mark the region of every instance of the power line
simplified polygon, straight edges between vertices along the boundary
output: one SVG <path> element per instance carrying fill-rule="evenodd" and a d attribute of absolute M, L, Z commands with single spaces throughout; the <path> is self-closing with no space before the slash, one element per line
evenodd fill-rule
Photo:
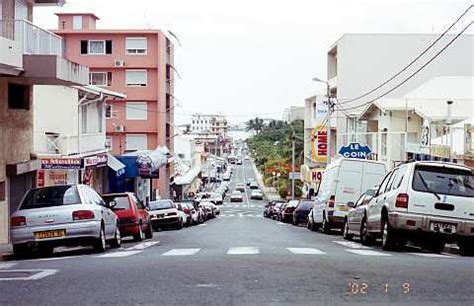
<path fill-rule="evenodd" d="M 347 110 L 352 110 L 367 106 L 368 105 L 377 100 L 389 94 L 397 89 L 403 85 L 407 82 L 432 62 L 442 53 L 470 27 L 473 23 L 473 21 L 472 21 L 459 33 L 447 44 L 429 60 L 423 65 L 400 83 L 377 97 L 370 100 L 362 104 L 349 107 L 343 107 L 341 106 L 344 110 L 349 111 Z"/>
<path fill-rule="evenodd" d="M 382 87 L 393 80 L 398 76 L 404 72 L 424 55 L 447 34 L 447 32 L 453 28 L 469 11 L 474 5 L 470 5 L 444 32 L 434 41 L 421 53 L 417 56 L 407 65 L 391 77 L 375 88 L 355 98 L 350 99 L 344 101 L 340 103 L 341 105 L 353 102 L 365 97 L 369 95 Z"/>

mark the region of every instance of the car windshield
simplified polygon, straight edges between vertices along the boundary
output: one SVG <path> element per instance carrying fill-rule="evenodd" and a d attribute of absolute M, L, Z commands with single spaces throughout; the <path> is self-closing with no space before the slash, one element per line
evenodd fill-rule
<path fill-rule="evenodd" d="M 130 203 L 127 195 L 121 195 L 119 196 L 103 196 L 103 198 L 106 204 L 108 204 L 112 201 L 115 201 L 116 205 L 112 208 L 115 210 L 126 210 L 130 208 Z"/>
<path fill-rule="evenodd" d="M 30 190 L 25 197 L 20 207 L 21 210 L 40 208 L 47 207 L 67 205 L 80 204 L 81 200 L 76 186 L 57 186 L 55 187 L 50 187 L 34 189 Z"/>
<path fill-rule="evenodd" d="M 433 193 L 440 195 L 448 195 L 474 198 L 474 176 L 471 170 L 448 167 L 441 167 L 420 165 L 416 167 L 413 180 L 413 189 L 419 191 Z"/>
<path fill-rule="evenodd" d="M 309 201 L 303 201 L 305 202 L 301 202 L 298 206 L 298 209 L 309 210 L 312 208 L 313 204 L 313 202 Z"/>
<path fill-rule="evenodd" d="M 168 201 L 155 201 L 149 203 L 149 209 L 152 210 L 156 210 L 169 209 L 174 208 L 172 202 Z"/>

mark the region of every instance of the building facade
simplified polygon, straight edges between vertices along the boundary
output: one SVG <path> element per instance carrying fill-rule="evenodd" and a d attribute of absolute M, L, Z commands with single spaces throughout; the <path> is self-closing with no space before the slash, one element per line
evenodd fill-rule
<path fill-rule="evenodd" d="M 305 107 L 303 106 L 289 106 L 291 107 L 285 109 L 283 115 L 283 121 L 290 122 L 292 122 L 296 120 L 304 120 L 305 112 Z"/>
<path fill-rule="evenodd" d="M 204 134 L 208 133 L 213 135 L 226 136 L 228 129 L 228 125 L 226 117 L 223 115 L 212 115 L 194 114 L 192 117 L 191 125 L 190 129 L 191 133 L 198 134 Z"/>
<path fill-rule="evenodd" d="M 33 144 L 33 101 L 34 85 L 38 84 L 71 86 L 76 85 L 88 85 L 88 67 L 67 60 L 64 56 L 63 40 L 55 34 L 35 25 L 32 20 L 33 10 L 36 5 L 63 5 L 65 1 L 59 0 L 36 1 L 32 0 L 0 0 L 0 144 L 0 209 L 0 244 L 9 242 L 9 217 L 16 209 L 27 190 L 36 186 L 36 175 L 41 166 L 34 153 Z"/>
<path fill-rule="evenodd" d="M 173 152 L 174 118 L 174 66 L 174 56 L 173 45 L 163 32 L 159 30 L 104 30 L 96 28 L 97 17 L 92 14 L 57 14 L 59 18 L 58 28 L 55 32 L 66 40 L 66 54 L 68 58 L 86 65 L 90 68 L 89 80 L 91 85 L 98 86 L 127 95 L 127 99 L 111 99 L 107 101 L 106 115 L 107 119 L 106 129 L 108 145 L 115 156 L 141 150 L 153 150 L 160 146 L 165 146 Z M 169 164 L 160 171 L 160 178 L 154 181 L 154 188 L 157 194 L 162 197 L 169 197 L 169 185 L 172 168 Z"/>

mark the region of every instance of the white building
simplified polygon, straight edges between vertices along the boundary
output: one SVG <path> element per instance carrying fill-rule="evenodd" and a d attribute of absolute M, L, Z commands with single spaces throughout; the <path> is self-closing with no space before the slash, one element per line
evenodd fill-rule
<path fill-rule="evenodd" d="M 292 122 L 296 120 L 304 120 L 305 112 L 305 107 L 303 106 L 291 106 L 285 109 L 284 110 L 283 117 L 283 121 L 290 122 Z"/>
<path fill-rule="evenodd" d="M 34 87 L 34 150 L 41 162 L 42 168 L 38 173 L 37 187 L 67 184 L 84 183 L 92 186 L 100 193 L 107 189 L 107 164 L 116 170 L 120 163 L 107 153 L 110 149 L 106 147 L 105 110 L 105 98 L 126 98 L 124 94 L 117 93 L 93 86 L 79 86 L 75 87 L 57 86 L 46 86 L 40 85 Z"/>
<path fill-rule="evenodd" d="M 337 98 L 337 103 L 346 109 L 346 114 L 341 113 L 336 107 L 337 127 L 338 134 L 366 130 L 366 126 L 358 124 L 358 115 L 363 111 L 365 107 L 353 108 L 376 98 L 402 81 L 417 70 L 443 48 L 449 41 L 453 39 L 454 35 L 446 35 L 414 64 L 386 85 L 366 96 L 355 101 L 350 101 L 374 89 L 403 68 L 428 47 L 440 35 L 416 34 L 345 34 L 331 46 L 327 54 L 327 75 L 332 95 Z M 472 76 L 474 71 L 474 35 L 461 35 L 455 42 L 426 67 L 403 85 L 386 96 L 386 98 L 400 98 L 434 77 L 439 76 Z M 336 149 L 345 144 L 342 137 L 338 137 Z M 345 114 L 351 115 L 350 120 Z"/>
<path fill-rule="evenodd" d="M 207 133 L 216 135 L 225 136 L 227 132 L 228 126 L 226 118 L 224 115 L 211 115 L 195 114 L 192 116 L 191 127 L 191 133 L 198 134 L 205 134 Z"/>

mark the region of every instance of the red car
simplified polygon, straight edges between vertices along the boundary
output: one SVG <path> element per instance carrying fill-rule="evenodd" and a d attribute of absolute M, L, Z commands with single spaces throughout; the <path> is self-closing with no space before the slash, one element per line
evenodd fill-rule
<path fill-rule="evenodd" d="M 122 237 L 129 236 L 133 236 L 135 241 L 141 241 L 147 238 L 153 238 L 153 230 L 151 224 L 150 217 L 143 203 L 136 198 L 135 194 L 127 192 L 125 193 L 104 194 L 102 197 L 106 203 L 112 207 L 119 220 L 119 228 Z"/>

